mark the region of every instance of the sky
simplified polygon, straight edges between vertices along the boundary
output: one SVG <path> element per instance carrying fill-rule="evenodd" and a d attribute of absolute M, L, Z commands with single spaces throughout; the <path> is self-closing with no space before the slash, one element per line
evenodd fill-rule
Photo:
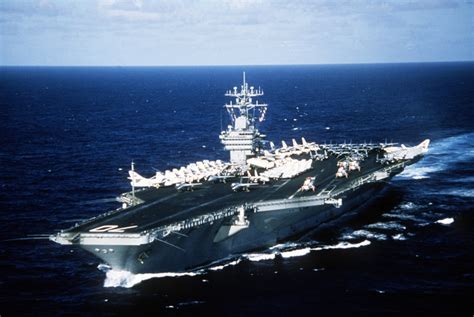
<path fill-rule="evenodd" d="M 449 61 L 474 60 L 474 0 L 312 0 L 84 0 L 0 0 L 0 65 L 90 66 L 229 65 L 374 63 Z"/>

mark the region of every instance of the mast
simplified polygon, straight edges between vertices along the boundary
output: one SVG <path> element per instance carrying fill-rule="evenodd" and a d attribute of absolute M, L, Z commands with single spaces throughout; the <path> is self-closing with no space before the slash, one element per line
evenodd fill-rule
<path fill-rule="evenodd" d="M 246 75 L 243 71 L 243 81 L 239 91 L 237 87 L 233 87 L 233 90 L 228 90 L 225 94 L 225 96 L 234 98 L 235 104 L 232 100 L 228 103 L 224 105 L 229 115 L 231 124 L 227 128 L 227 130 L 222 131 L 220 137 L 222 143 L 225 149 L 230 151 L 230 162 L 236 165 L 246 165 L 246 161 L 248 157 L 257 155 L 261 146 L 261 141 L 265 136 L 258 132 L 257 125 L 265 120 L 265 116 L 267 108 L 267 104 L 262 104 L 257 101 L 253 102 L 253 98 L 263 96 L 263 91 L 259 88 L 257 89 L 253 86 L 249 86 L 246 80 Z"/>

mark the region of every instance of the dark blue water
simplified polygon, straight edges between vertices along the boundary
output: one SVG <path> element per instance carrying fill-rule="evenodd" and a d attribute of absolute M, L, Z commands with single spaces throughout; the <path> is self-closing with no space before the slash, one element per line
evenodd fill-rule
<path fill-rule="evenodd" d="M 149 311 L 159 314 L 197 315 L 202 314 L 241 316 L 254 315 L 345 314 L 370 315 L 419 314 L 423 312 L 433 314 L 473 314 L 474 264 L 474 63 L 443 63 L 439 64 L 413 64 L 274 67 L 92 68 L 0 68 L 0 240 L 50 233 L 119 206 L 112 198 L 128 189 L 127 170 L 133 159 L 139 172 L 150 176 L 154 169 L 164 169 L 203 159 L 228 158 L 217 138 L 226 117 L 222 110 L 225 90 L 239 84 L 245 69 L 249 83 L 263 87 L 269 108 L 267 119 L 261 127 L 272 141 L 302 137 L 317 142 L 382 142 L 387 139 L 412 145 L 428 137 L 433 141 L 430 153 L 419 163 L 391 182 L 386 195 L 360 216 L 343 225 L 326 229 L 300 244 L 289 245 L 284 257 L 266 250 L 267 260 L 256 254 L 234 260 L 223 267 L 192 276 L 150 278 L 127 289 L 125 281 L 114 281 L 97 268 L 99 260 L 79 249 L 54 244 L 45 240 L 4 241 L 0 243 L 0 316 L 126 315 Z"/>

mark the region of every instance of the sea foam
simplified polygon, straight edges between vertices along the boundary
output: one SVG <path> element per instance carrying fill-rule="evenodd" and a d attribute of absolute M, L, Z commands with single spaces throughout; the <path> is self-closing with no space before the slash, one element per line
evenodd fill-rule
<path fill-rule="evenodd" d="M 445 218 L 443 219 L 438 220 L 435 222 L 441 224 L 445 225 L 449 225 L 453 223 L 454 222 L 454 218 Z"/>
<path fill-rule="evenodd" d="M 106 272 L 106 277 L 104 283 L 104 287 L 117 287 L 130 288 L 146 280 L 154 278 L 173 277 L 194 276 L 202 274 L 202 272 L 176 272 L 154 273 L 134 274 L 130 272 L 126 271 L 118 270 L 110 270 Z"/>

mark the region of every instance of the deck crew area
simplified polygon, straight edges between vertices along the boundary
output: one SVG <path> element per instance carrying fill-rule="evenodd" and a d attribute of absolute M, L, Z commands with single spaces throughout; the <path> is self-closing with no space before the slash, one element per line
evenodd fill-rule
<path fill-rule="evenodd" d="M 126 228 L 125 233 L 136 233 L 211 212 L 234 206 L 264 201 L 312 196 L 330 193 L 338 188 L 342 188 L 355 179 L 375 171 L 383 167 L 377 160 L 375 152 L 361 162 L 361 170 L 352 172 L 346 177 L 336 179 L 335 175 L 338 169 L 337 163 L 339 158 L 331 154 L 327 159 L 320 161 L 314 161 L 311 169 L 294 178 L 273 180 L 269 182 L 256 184 L 247 191 L 234 191 L 231 186 L 231 182 L 240 182 L 239 177 L 225 182 L 205 182 L 189 191 L 178 191 L 175 186 L 160 188 L 150 188 L 135 192 L 136 197 L 144 202 L 140 204 L 112 212 L 103 216 L 99 216 L 67 230 L 69 232 L 97 232 L 97 228 L 108 226 L 117 226 L 121 228 Z M 304 181 L 309 177 L 314 177 L 314 191 L 300 191 Z"/>

